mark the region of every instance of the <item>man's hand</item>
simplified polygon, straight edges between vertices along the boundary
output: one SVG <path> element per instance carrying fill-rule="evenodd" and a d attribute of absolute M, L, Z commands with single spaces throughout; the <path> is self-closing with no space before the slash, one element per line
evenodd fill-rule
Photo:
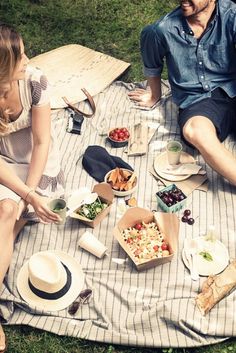
<path fill-rule="evenodd" d="M 143 107 L 152 108 L 161 98 L 161 77 L 159 76 L 157 77 L 149 77 L 147 80 L 147 89 L 137 89 L 128 93 L 129 98 L 138 106 Z"/>
<path fill-rule="evenodd" d="M 138 106 L 143 107 L 147 107 L 152 108 L 158 101 L 158 99 L 152 96 L 152 92 L 149 90 L 141 89 L 137 89 L 134 91 L 132 91 L 128 93 L 129 98 Z"/>

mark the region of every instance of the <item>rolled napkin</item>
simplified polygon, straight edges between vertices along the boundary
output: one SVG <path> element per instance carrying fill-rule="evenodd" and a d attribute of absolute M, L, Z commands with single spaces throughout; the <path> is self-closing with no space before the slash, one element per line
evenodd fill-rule
<path fill-rule="evenodd" d="M 133 168 L 121 158 L 117 156 L 110 155 L 106 149 L 101 146 L 97 145 L 91 145 L 86 148 L 82 161 L 82 164 L 84 168 L 88 173 L 92 177 L 99 182 L 103 182 L 106 174 L 111 170 L 117 168 L 115 167 L 121 168 L 125 168 L 133 171 Z"/>
<path fill-rule="evenodd" d="M 197 295 L 196 299 L 196 303 L 199 309 L 203 315 L 207 314 L 214 306 L 216 304 L 233 290 L 236 286 L 236 259 L 229 264 L 223 272 L 217 275 L 213 276 L 209 276 L 206 281 L 203 282 L 202 291 Z"/>
<path fill-rule="evenodd" d="M 206 171 L 202 169 L 202 167 L 194 163 L 181 163 L 177 165 L 167 165 L 165 168 L 161 169 L 161 172 L 166 174 L 173 175 L 197 175 L 195 174 L 205 175 L 206 173 Z"/>

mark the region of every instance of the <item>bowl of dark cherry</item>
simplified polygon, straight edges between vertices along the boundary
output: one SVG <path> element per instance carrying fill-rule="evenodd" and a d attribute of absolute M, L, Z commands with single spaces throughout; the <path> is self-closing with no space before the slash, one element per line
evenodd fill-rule
<path fill-rule="evenodd" d="M 171 213 L 176 212 L 183 208 L 185 206 L 187 197 L 180 188 L 179 188 L 174 184 L 172 184 L 162 189 L 156 193 L 157 200 L 158 204 L 163 211 Z"/>

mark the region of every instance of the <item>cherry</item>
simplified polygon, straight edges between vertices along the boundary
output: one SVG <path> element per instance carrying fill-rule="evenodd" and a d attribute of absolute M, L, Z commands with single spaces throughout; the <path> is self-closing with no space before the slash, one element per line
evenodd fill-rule
<path fill-rule="evenodd" d="M 162 191 L 157 192 L 157 194 L 168 207 L 170 207 L 181 201 L 185 199 L 186 197 L 181 190 L 176 187 L 171 188 L 173 189 L 167 191 L 167 190 L 160 192 Z"/>
<path fill-rule="evenodd" d="M 189 209 L 187 209 L 184 211 L 184 215 L 189 216 L 190 216 L 191 212 Z"/>
<path fill-rule="evenodd" d="M 195 221 L 193 218 L 189 218 L 187 222 L 189 225 L 193 225 Z"/>
<path fill-rule="evenodd" d="M 183 220 L 181 221 L 185 223 L 189 221 L 188 217 L 186 215 L 185 214 L 184 216 L 182 216 L 181 220 Z"/>

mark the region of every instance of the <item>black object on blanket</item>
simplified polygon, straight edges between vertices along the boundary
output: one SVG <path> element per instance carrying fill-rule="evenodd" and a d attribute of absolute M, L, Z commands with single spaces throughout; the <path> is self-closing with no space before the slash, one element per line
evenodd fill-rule
<path fill-rule="evenodd" d="M 82 161 L 82 164 L 85 170 L 96 180 L 99 182 L 105 181 L 104 180 L 105 175 L 111 170 L 117 167 L 121 168 L 125 168 L 133 171 L 133 168 L 119 157 L 110 155 L 105 148 L 97 145 L 93 145 L 86 148 Z"/>
<path fill-rule="evenodd" d="M 69 116 L 68 119 L 68 121 L 66 131 L 71 133 L 75 133 L 80 135 L 81 134 L 81 130 L 82 124 L 84 120 L 84 116 L 81 114 L 77 112 L 74 112 L 72 111 Z"/>

